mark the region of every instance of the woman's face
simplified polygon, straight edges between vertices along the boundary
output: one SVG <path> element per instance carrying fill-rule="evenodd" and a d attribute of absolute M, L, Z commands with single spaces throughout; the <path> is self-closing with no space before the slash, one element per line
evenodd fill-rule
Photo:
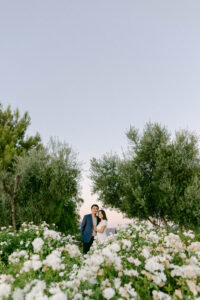
<path fill-rule="evenodd" d="M 99 217 L 102 221 L 103 218 L 103 215 L 101 211 L 99 211 Z"/>

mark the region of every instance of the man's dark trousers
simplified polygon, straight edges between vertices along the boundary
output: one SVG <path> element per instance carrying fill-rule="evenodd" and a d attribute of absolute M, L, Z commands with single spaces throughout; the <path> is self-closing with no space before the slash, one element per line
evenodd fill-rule
<path fill-rule="evenodd" d="M 89 251 L 92 244 L 94 240 L 94 237 L 92 237 L 89 243 L 83 243 L 83 253 L 86 254 L 87 254 L 88 250 Z"/>

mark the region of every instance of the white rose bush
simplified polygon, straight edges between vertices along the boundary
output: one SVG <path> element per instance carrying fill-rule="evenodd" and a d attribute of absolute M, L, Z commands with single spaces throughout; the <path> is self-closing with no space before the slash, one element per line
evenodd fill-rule
<path fill-rule="evenodd" d="M 200 300 L 200 236 L 191 231 L 179 232 L 171 227 L 167 229 L 164 226 L 158 229 L 149 223 L 133 220 L 132 224 L 118 227 L 115 234 L 111 235 L 102 243 L 95 241 L 87 255 L 83 255 L 78 241 L 72 236 L 62 234 L 43 222 L 39 227 L 33 224 L 23 224 L 17 233 L 13 233 L 10 228 L 2 228 L 0 232 L 0 299 L 57 300 L 75 299 L 79 300 L 100 299 L 131 299 L 152 299 L 156 300 L 191 299 Z"/>

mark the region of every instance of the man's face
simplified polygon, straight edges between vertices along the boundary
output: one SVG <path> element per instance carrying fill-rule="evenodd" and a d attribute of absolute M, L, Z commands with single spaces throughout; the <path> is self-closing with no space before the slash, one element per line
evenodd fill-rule
<path fill-rule="evenodd" d="M 93 215 L 94 213 L 96 215 L 98 212 L 98 207 L 94 206 L 93 206 L 91 210 Z"/>

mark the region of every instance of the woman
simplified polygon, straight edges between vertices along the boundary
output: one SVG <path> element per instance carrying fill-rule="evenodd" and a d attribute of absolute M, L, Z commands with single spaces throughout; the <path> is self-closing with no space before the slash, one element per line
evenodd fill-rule
<path fill-rule="evenodd" d="M 100 222 L 97 226 L 94 226 L 94 229 L 97 233 L 96 238 L 100 241 L 102 241 L 106 239 L 107 237 L 106 228 L 107 230 L 107 219 L 106 214 L 104 210 L 99 210 L 99 217 L 101 221 Z"/>

